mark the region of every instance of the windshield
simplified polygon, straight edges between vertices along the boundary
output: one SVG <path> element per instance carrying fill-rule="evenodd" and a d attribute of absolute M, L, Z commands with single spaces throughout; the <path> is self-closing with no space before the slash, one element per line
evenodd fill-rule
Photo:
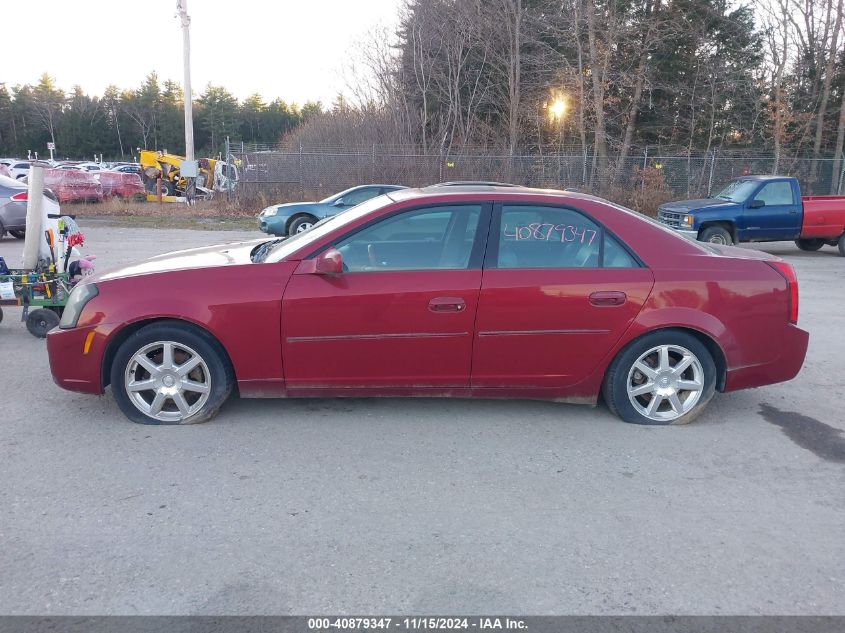
<path fill-rule="evenodd" d="M 758 183 L 752 180 L 735 180 L 728 184 L 722 191 L 715 195 L 716 198 L 728 200 L 735 202 L 743 202 L 749 198 L 751 194 L 756 188 Z"/>
<path fill-rule="evenodd" d="M 351 224 L 360 218 L 393 202 L 387 195 L 381 195 L 364 202 L 346 211 L 319 221 L 306 231 L 295 234 L 280 242 L 267 251 L 263 258 L 257 261 L 277 262 L 298 250 L 319 240 L 326 235 L 341 227 Z"/>
<path fill-rule="evenodd" d="M 357 187 L 353 187 L 348 189 L 332 195 L 324 199 L 318 202 L 322 204 L 327 204 L 331 203 L 347 194 L 352 191 L 359 188 Z"/>

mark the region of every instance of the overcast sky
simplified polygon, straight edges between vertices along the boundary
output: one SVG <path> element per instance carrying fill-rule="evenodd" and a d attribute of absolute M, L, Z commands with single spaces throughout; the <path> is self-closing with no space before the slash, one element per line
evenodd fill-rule
<path fill-rule="evenodd" d="M 345 87 L 343 73 L 345 61 L 358 41 L 362 41 L 376 25 L 395 26 L 400 0 L 187 0 L 191 21 L 193 94 L 198 95 L 209 82 L 226 87 L 241 99 L 257 91 L 269 101 L 277 97 L 301 104 L 309 100 L 322 100 L 325 106 Z M 161 79 L 182 80 L 182 35 L 174 0 L 40 0 L 19 11 L 3 10 L 2 63 L 0 67 L 0 81 L 12 86 L 21 83 L 35 83 L 42 72 L 48 72 L 65 91 L 78 83 L 86 92 L 99 95 L 111 82 L 122 88 L 136 88 L 150 71 L 155 70 Z"/>

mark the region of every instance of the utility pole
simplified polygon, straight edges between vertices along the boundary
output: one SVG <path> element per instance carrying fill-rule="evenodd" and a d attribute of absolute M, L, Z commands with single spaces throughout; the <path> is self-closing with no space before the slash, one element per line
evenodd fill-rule
<path fill-rule="evenodd" d="M 195 179 L 198 174 L 198 166 L 195 158 L 193 132 L 192 101 L 190 66 L 190 18 L 187 12 L 187 0 L 177 0 L 177 12 L 181 21 L 183 36 L 183 74 L 184 112 L 186 160 L 180 166 L 180 171 L 187 180 L 186 195 L 189 205 L 193 202 L 195 191 Z"/>

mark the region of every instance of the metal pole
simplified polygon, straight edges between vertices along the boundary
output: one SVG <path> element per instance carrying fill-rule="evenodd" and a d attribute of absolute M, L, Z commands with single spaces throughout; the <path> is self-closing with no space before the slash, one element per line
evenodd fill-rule
<path fill-rule="evenodd" d="M 711 154 L 711 162 L 709 174 L 707 193 L 708 197 L 711 195 L 712 189 L 713 178 L 715 161 L 716 159 L 716 150 L 713 150 Z"/>
<path fill-rule="evenodd" d="M 837 189 L 837 195 L 842 195 L 842 190 L 845 183 L 845 152 L 843 152 L 842 159 L 842 166 Z"/>
<path fill-rule="evenodd" d="M 44 168 L 37 166 L 31 166 L 28 177 L 28 187 L 25 235 L 22 263 L 22 267 L 27 270 L 35 269 L 38 262 L 40 247 L 44 240 L 44 228 L 45 217 L 43 212 L 44 184 Z"/>
<path fill-rule="evenodd" d="M 643 160 L 643 165 L 641 177 L 641 191 L 644 191 L 645 177 L 645 173 L 644 173 L 647 168 L 648 162 L 648 145 L 646 145 L 644 149 Z"/>
<path fill-rule="evenodd" d="M 181 20 L 183 36 L 183 82 L 184 104 L 185 139 L 186 160 L 195 161 L 193 127 L 191 82 L 190 69 L 190 18 L 187 12 L 187 0 L 177 0 L 177 11 Z M 187 185 L 186 192 L 189 203 L 192 201 L 194 192 L 194 178 L 187 178 Z M 213 175 L 212 182 L 213 187 Z"/>
<path fill-rule="evenodd" d="M 230 140 L 227 134 L 225 142 L 225 155 L 224 162 L 229 164 L 230 150 Z M 227 200 L 231 201 L 232 195 L 231 186 L 227 186 L 226 196 Z"/>
<path fill-rule="evenodd" d="M 301 141 L 299 147 L 299 163 L 300 197 L 304 199 L 304 185 L 303 162 L 303 149 Z"/>
<path fill-rule="evenodd" d="M 438 182 L 443 182 L 443 166 L 444 158 L 442 145 L 439 150 L 439 161 L 438 178 Z"/>

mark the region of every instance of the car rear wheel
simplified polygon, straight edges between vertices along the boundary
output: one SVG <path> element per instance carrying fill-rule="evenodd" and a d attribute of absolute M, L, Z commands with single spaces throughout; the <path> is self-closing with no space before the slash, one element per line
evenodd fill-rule
<path fill-rule="evenodd" d="M 316 219 L 310 216 L 301 216 L 294 219 L 290 224 L 288 230 L 288 234 L 292 235 L 303 232 L 311 228 L 316 223 Z"/>
<path fill-rule="evenodd" d="M 717 226 L 713 226 L 704 229 L 700 234 L 698 239 L 703 242 L 707 242 L 724 245 L 733 245 L 733 240 L 729 231 L 723 227 Z"/>
<path fill-rule="evenodd" d="M 839 237 L 838 244 L 838 249 L 841 256 L 845 257 L 845 233 L 843 233 L 843 235 Z"/>
<path fill-rule="evenodd" d="M 603 388 L 604 398 L 611 411 L 628 423 L 655 425 L 687 424 L 701 413 L 715 392 L 716 368 L 711 354 L 701 342 L 690 334 L 675 330 L 665 330 L 648 334 L 630 344 L 616 357 L 608 370 Z"/>
<path fill-rule="evenodd" d="M 9 233 L 11 235 L 15 238 L 18 239 L 24 239 L 25 237 L 25 231 L 23 230 L 10 230 Z"/>
<path fill-rule="evenodd" d="M 804 251 L 818 251 L 825 243 L 824 239 L 808 238 L 802 239 L 796 239 L 795 243 L 798 248 Z"/>
<path fill-rule="evenodd" d="M 123 412 L 133 422 L 145 424 L 192 424 L 206 421 L 213 417 L 231 393 L 234 385 L 234 374 L 221 347 L 210 335 L 189 325 L 171 322 L 150 324 L 133 334 L 118 348 L 111 369 L 111 384 L 115 399 Z"/>

